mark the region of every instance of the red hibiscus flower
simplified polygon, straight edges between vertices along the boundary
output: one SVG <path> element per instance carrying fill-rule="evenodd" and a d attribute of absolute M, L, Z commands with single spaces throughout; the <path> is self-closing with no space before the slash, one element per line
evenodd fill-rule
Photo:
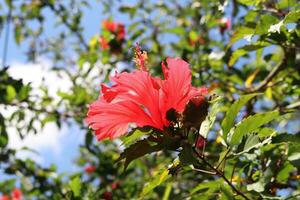
<path fill-rule="evenodd" d="M 96 166 L 92 165 L 85 167 L 85 169 L 84 169 L 86 173 L 90 173 L 89 174 L 94 172 L 96 170 Z"/>
<path fill-rule="evenodd" d="M 222 34 L 226 31 L 224 30 L 226 30 L 230 29 L 231 23 L 230 19 L 226 18 L 223 18 L 219 20 L 220 28 L 221 29 L 219 29 Z"/>
<path fill-rule="evenodd" d="M 104 20 L 102 23 L 103 28 L 115 34 L 118 41 L 119 40 L 123 40 L 125 37 L 125 28 L 124 24 L 112 21 Z"/>
<path fill-rule="evenodd" d="M 0 200 L 10 200 L 10 197 L 7 195 L 2 195 L 1 197 L 0 195 Z"/>
<path fill-rule="evenodd" d="M 126 133 L 131 123 L 138 127 L 149 126 L 161 130 L 170 125 L 170 123 L 166 117 L 166 113 L 171 109 L 175 110 L 178 113 L 182 113 L 190 99 L 201 94 L 201 91 L 191 85 L 191 72 L 188 63 L 178 58 L 168 58 L 166 63 L 162 62 L 162 68 L 164 79 L 153 77 L 143 68 L 136 70 L 131 73 L 123 72 L 110 78 L 116 84 L 111 87 L 102 85 L 102 96 L 95 102 L 90 105 L 86 120 L 90 127 L 95 131 L 98 141 L 107 138 L 113 139 Z"/>
<path fill-rule="evenodd" d="M 14 188 L 11 195 L 12 196 L 12 200 L 21 200 L 22 198 L 22 193 L 20 189 L 16 188 Z"/>

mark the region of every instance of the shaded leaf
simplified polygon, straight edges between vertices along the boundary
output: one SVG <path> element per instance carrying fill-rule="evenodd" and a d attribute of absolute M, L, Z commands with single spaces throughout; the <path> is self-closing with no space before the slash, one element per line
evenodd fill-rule
<path fill-rule="evenodd" d="M 123 151 L 118 159 L 118 161 L 125 159 L 124 168 L 126 169 L 130 163 L 132 161 L 147 154 L 159 151 L 163 149 L 163 145 L 161 144 L 151 145 L 146 138 L 133 144 L 127 148 Z"/>

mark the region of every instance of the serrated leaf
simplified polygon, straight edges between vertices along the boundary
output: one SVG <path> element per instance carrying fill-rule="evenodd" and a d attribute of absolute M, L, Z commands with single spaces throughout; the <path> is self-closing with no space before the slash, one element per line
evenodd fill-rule
<path fill-rule="evenodd" d="M 249 100 L 258 95 L 260 94 L 258 93 L 253 93 L 255 94 L 244 95 L 242 96 L 236 101 L 232 104 L 226 113 L 221 125 L 223 133 L 223 137 L 226 142 L 228 133 L 233 126 L 237 115 L 240 110 Z"/>
<path fill-rule="evenodd" d="M 215 121 L 217 115 L 220 109 L 219 103 L 222 99 L 222 97 L 219 97 L 214 100 L 213 100 L 210 112 L 208 112 L 208 114 L 205 119 L 201 124 L 200 128 L 199 133 L 202 137 L 207 138 L 209 131 L 213 125 Z"/>
<path fill-rule="evenodd" d="M 138 141 L 127 148 L 123 151 L 118 159 L 118 161 L 125 159 L 124 168 L 126 169 L 130 163 L 132 161 L 147 154 L 159 151 L 163 149 L 163 145 L 161 144 L 152 145 L 147 141 L 149 140 L 146 139 Z"/>
<path fill-rule="evenodd" d="M 79 197 L 81 193 L 81 182 L 80 177 L 76 176 L 78 177 L 73 178 L 70 183 L 69 185 L 75 197 Z"/>
<path fill-rule="evenodd" d="M 273 120 L 279 116 L 279 112 L 277 111 L 270 111 L 272 112 L 268 112 L 256 114 L 245 119 L 238 124 L 235 129 L 233 133 L 231 138 L 230 143 L 231 146 L 239 144 L 244 136 L 249 133 L 254 131 L 258 128 L 267 123 L 268 123 Z"/>

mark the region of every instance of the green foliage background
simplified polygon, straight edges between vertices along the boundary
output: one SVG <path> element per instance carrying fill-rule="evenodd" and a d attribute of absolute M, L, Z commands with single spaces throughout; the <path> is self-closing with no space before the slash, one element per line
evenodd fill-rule
<path fill-rule="evenodd" d="M 0 2 L 0 31 L 8 18 L 14 29 L 15 42 L 19 45 L 30 43 L 26 55 L 32 61 L 43 55 L 53 62 L 52 70 L 68 76 L 72 83 L 71 89 L 68 93 L 58 92 L 60 99 L 57 103 L 48 95 L 48 88 L 41 86 L 43 97 L 35 98 L 31 85 L 12 78 L 4 66 L 0 71 L 0 103 L 3 108 L 18 108 L 8 117 L 0 113 L 0 168 L 3 173 L 16 176 L 12 179 L 3 181 L 0 176 L 0 192 L 9 193 L 19 182 L 25 199 L 109 199 L 111 194 L 116 199 L 243 199 L 242 195 L 237 195 L 221 176 L 203 173 L 204 170 L 210 170 L 207 161 L 250 199 L 280 199 L 278 191 L 285 189 L 285 199 L 296 199 L 300 197 L 300 134 L 299 98 L 300 92 L 300 4 L 295 0 L 283 0 L 181 1 L 148 1 L 138 0 L 130 3 L 126 1 L 105 0 L 97 1 L 104 8 L 98 13 L 119 21 L 112 13 L 116 12 L 129 19 L 126 25 L 126 40 L 120 53 L 101 50 L 97 41 L 99 35 L 105 34 L 99 25 L 99 32 L 92 38 L 84 38 L 83 33 L 82 18 L 84 10 L 97 9 L 89 6 L 90 1 L 82 0 L 71 1 L 43 0 L 17 1 L 8 0 Z M 140 141 L 140 137 L 152 134 L 144 130 L 136 130 L 131 136 L 122 138 L 128 150 L 121 154 L 123 148 L 116 142 L 105 141 L 98 143 L 84 122 L 88 104 L 96 100 L 99 94 L 97 83 L 103 75 L 106 82 L 111 71 L 120 60 L 133 68 L 133 47 L 136 42 L 140 43 L 143 49 L 148 51 L 150 72 L 160 76 L 160 62 L 167 57 L 180 57 L 189 62 L 193 73 L 193 85 L 210 87 L 220 97 L 211 102 L 209 114 L 205 122 L 209 125 L 201 130 L 200 134 L 208 137 L 205 153 L 205 161 L 196 159 L 190 141 L 180 144 L 179 153 L 163 148 L 158 151 L 150 145 L 146 148 L 147 139 Z M 74 164 L 82 168 L 88 164 L 97 166 L 96 171 L 88 175 L 82 171 L 75 174 L 61 174 L 56 171 L 56 165 L 45 169 L 30 159 L 22 160 L 16 158 L 16 151 L 8 147 L 9 135 L 6 128 L 14 121 L 18 122 L 14 127 L 22 139 L 31 131 L 38 133 L 35 126 L 44 127 L 45 123 L 56 122 L 59 127 L 63 124 L 76 123 L 86 132 L 85 141 L 80 148 L 80 155 Z M 50 27 L 45 27 L 45 10 L 52 13 L 58 30 L 63 26 L 61 33 L 48 39 L 47 32 Z M 224 17 L 224 8 L 232 25 L 222 33 L 220 19 Z M 98 67 L 101 73 L 96 77 L 89 76 L 94 67 Z M 116 162 L 120 155 L 129 165 L 125 171 L 123 162 Z M 143 151 L 141 155 L 132 150 L 132 146 Z M 34 113 L 29 120 L 28 110 Z M 194 166 L 200 166 L 203 172 L 197 170 Z M 5 14 L 8 9 L 11 9 L 11 15 Z M 83 66 L 89 62 L 88 68 Z"/>

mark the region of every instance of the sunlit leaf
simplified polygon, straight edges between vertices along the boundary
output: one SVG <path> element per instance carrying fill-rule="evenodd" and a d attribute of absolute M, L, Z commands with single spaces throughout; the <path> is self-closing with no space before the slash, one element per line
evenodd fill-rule
<path fill-rule="evenodd" d="M 227 111 L 221 125 L 223 133 L 224 140 L 226 141 L 227 139 L 227 135 L 230 130 L 233 126 L 237 115 L 240 110 L 249 100 L 258 95 L 258 93 L 253 93 L 255 94 L 252 94 L 241 96 L 238 100 L 233 103 Z"/>
<path fill-rule="evenodd" d="M 279 116 L 279 112 L 277 111 L 273 111 L 269 112 L 256 114 L 245 119 L 238 124 L 233 132 L 232 136 L 230 140 L 230 145 L 235 145 L 239 144 L 242 138 L 249 133 L 256 130 L 256 129 L 269 122 L 275 119 Z"/>

